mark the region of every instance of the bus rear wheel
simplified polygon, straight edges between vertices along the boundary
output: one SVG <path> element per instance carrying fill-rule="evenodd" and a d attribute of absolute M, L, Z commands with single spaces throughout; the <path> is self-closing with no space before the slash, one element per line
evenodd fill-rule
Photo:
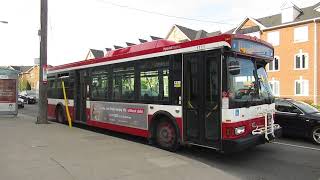
<path fill-rule="evenodd" d="M 174 124 L 167 120 L 162 120 L 157 124 L 156 133 L 156 142 L 159 147 L 166 150 L 171 151 L 176 151 L 178 148 L 178 140 L 176 130 Z"/>
<path fill-rule="evenodd" d="M 56 120 L 57 122 L 62 123 L 65 121 L 65 117 L 64 114 L 63 109 L 59 106 L 56 111 Z"/>

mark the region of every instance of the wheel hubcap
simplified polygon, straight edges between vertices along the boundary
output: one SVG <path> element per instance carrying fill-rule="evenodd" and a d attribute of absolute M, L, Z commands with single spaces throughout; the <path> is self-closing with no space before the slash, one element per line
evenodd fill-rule
<path fill-rule="evenodd" d="M 171 146 L 174 142 L 175 137 L 175 133 L 173 127 L 168 123 L 163 123 L 159 126 L 158 133 L 158 142 L 163 146 L 167 147 Z"/>
<path fill-rule="evenodd" d="M 318 128 L 314 130 L 313 133 L 313 138 L 316 142 L 320 144 L 320 128 Z"/>

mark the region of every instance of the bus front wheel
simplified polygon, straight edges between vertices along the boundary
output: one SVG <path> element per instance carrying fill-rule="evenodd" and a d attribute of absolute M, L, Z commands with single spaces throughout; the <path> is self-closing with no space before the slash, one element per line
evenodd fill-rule
<path fill-rule="evenodd" d="M 159 147 L 166 150 L 171 151 L 176 151 L 178 148 L 178 140 L 176 130 L 174 126 L 170 121 L 162 119 L 157 125 L 156 132 L 156 142 Z"/>

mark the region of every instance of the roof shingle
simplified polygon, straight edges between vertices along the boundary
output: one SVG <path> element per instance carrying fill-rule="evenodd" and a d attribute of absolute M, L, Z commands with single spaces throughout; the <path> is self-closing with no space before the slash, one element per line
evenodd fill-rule
<path fill-rule="evenodd" d="M 104 57 L 104 52 L 102 50 L 90 49 L 91 52 L 94 57 L 95 58 L 99 58 Z"/>
<path fill-rule="evenodd" d="M 209 32 L 211 33 L 209 33 L 204 30 L 195 30 L 188 28 L 178 25 L 174 25 L 177 27 L 191 40 L 201 39 L 204 38 L 214 36 L 221 34 L 221 31 Z"/>
<path fill-rule="evenodd" d="M 312 19 L 320 17 L 320 12 L 313 10 L 320 5 L 320 3 L 315 4 L 315 5 L 303 8 L 301 8 L 302 12 L 293 22 L 296 22 Z M 292 23 L 292 22 L 282 23 L 281 18 L 281 13 L 257 19 L 256 20 L 268 28 L 271 27 L 281 25 Z"/>

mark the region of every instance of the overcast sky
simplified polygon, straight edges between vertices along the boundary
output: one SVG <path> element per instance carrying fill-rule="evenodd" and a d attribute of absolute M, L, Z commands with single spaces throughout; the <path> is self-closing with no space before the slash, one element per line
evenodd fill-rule
<path fill-rule="evenodd" d="M 237 25 L 247 16 L 257 18 L 279 13 L 281 4 L 285 1 L 278 0 L 187 0 L 109 0 L 49 0 L 48 45 L 48 64 L 55 65 L 83 60 L 88 52 L 89 48 L 102 49 L 116 45 L 125 46 L 125 42 L 138 43 L 138 38 L 150 40 L 150 35 L 165 37 L 174 23 L 191 28 L 196 30 L 203 29 L 209 32 L 218 30 L 225 31 Z M 35 58 L 39 57 L 39 39 L 37 32 L 40 26 L 40 0 L 0 0 L 0 20 L 4 20 L 10 22 L 7 24 L 0 24 L 0 65 L 32 65 Z M 320 0 L 295 0 L 294 2 L 297 6 L 302 7 L 313 5 Z M 164 16 L 158 14 L 163 14 L 171 16 L 176 16 L 200 20 L 194 21 Z M 149 11 L 144 12 L 139 10 Z"/>

